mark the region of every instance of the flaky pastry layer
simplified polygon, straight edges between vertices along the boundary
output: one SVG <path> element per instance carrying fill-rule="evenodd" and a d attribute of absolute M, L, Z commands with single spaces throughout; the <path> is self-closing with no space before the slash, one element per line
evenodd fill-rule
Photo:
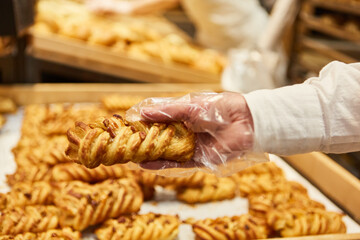
<path fill-rule="evenodd" d="M 111 165 L 118 163 L 150 161 L 154 160 L 163 159 L 175 161 L 187 161 L 191 159 L 193 155 L 195 146 L 195 138 L 194 133 L 185 127 L 183 123 L 177 123 L 161 124 L 157 123 L 149 124 L 142 122 L 137 122 L 129 123 L 125 121 L 118 114 L 111 118 L 102 118 L 95 122 L 88 125 L 81 122 L 77 122 L 74 128 L 69 130 L 67 134 L 70 143 L 66 153 L 71 159 L 84 165 L 89 168 L 93 168 L 99 166 L 100 164 Z"/>
<path fill-rule="evenodd" d="M 140 240 L 171 240 L 175 239 L 178 233 L 178 228 L 180 224 L 178 217 L 169 215 L 165 215 L 150 213 L 146 214 L 140 215 L 123 216 L 117 219 L 109 220 L 104 223 L 100 228 L 96 230 L 96 234 L 99 240 L 115 240 L 119 239 L 126 240 L 131 240 L 135 239 Z"/>

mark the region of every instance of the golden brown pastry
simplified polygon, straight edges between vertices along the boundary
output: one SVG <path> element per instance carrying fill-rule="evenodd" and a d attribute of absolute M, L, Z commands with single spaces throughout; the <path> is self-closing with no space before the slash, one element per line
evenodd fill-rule
<path fill-rule="evenodd" d="M 288 191 L 280 192 L 271 192 L 260 194 L 254 194 L 248 196 L 249 202 L 249 213 L 255 216 L 261 217 L 265 217 L 268 212 L 273 209 L 280 208 L 300 207 L 305 208 L 309 207 L 314 208 L 318 208 L 325 209 L 321 203 L 312 200 L 308 197 L 306 189 L 302 187 L 299 183 L 293 182 L 288 183 L 292 185 Z"/>
<path fill-rule="evenodd" d="M 7 183 L 11 186 L 19 182 L 29 182 L 46 181 L 50 181 L 52 174 L 52 170 L 48 165 L 44 164 L 39 164 L 35 166 L 34 165 L 30 165 L 22 167 L 18 167 L 15 173 L 7 175 Z"/>
<path fill-rule="evenodd" d="M 91 122 L 95 120 L 100 116 L 105 116 L 109 114 L 97 105 L 87 105 L 77 108 L 73 105 L 59 104 L 51 104 L 43 107 L 46 108 L 46 112 L 40 124 L 41 124 L 40 128 L 42 133 L 46 135 L 66 134 L 67 130 L 72 127 L 74 122 L 77 121 Z"/>
<path fill-rule="evenodd" d="M 342 220 L 343 214 L 333 212 L 329 212 L 322 209 L 316 208 L 289 208 L 287 209 L 278 209 L 269 211 L 267 215 L 267 222 L 274 230 L 279 232 L 282 237 L 290 237 L 310 235 L 326 234 L 335 233 L 346 233 L 346 226 Z"/>
<path fill-rule="evenodd" d="M 269 174 L 273 176 L 277 175 L 280 176 L 284 176 L 283 170 L 277 166 L 274 162 L 265 162 L 267 163 L 262 163 L 254 165 L 243 170 L 238 173 L 237 174 L 237 175 L 256 174 Z"/>
<path fill-rule="evenodd" d="M 33 183 L 18 183 L 14 185 L 8 193 L 0 193 L 0 211 L 6 208 L 21 207 L 29 205 L 46 205 L 52 202 L 52 189 L 51 185 L 47 182 L 37 182 Z"/>
<path fill-rule="evenodd" d="M 203 184 L 208 184 L 217 183 L 217 177 L 214 175 L 201 172 L 198 171 L 191 175 L 186 177 L 166 177 L 158 175 L 157 174 L 144 171 L 139 170 L 141 171 L 135 171 L 135 174 L 134 174 L 139 182 L 145 185 L 152 186 L 158 185 L 163 187 L 167 186 L 184 187 L 199 187 L 205 185 Z"/>
<path fill-rule="evenodd" d="M 238 187 L 241 196 L 247 196 L 250 194 L 256 194 L 269 192 L 280 191 L 285 191 L 289 189 L 290 185 L 288 181 L 282 176 L 277 175 L 273 176 L 269 174 L 245 174 L 243 175 L 232 176 Z"/>
<path fill-rule="evenodd" d="M 67 139 L 65 135 L 60 135 L 47 138 L 49 137 L 44 137 L 40 140 L 38 140 L 39 144 L 36 146 L 24 146 L 20 148 L 22 149 L 17 149 L 13 151 L 16 162 L 18 166 L 22 166 L 42 164 L 55 165 L 61 163 L 70 162 L 70 160 L 64 153 L 67 146 Z"/>
<path fill-rule="evenodd" d="M 51 180 L 56 182 L 67 181 L 72 181 L 77 180 L 91 183 L 103 181 L 107 179 L 114 179 L 118 178 L 131 177 L 132 175 L 131 171 L 126 167 L 122 165 L 117 164 L 110 166 L 105 166 L 101 165 L 93 169 L 89 169 L 81 165 L 74 163 L 67 163 L 65 164 L 59 164 L 53 167 L 51 176 Z"/>
<path fill-rule="evenodd" d="M 50 229 L 54 229 L 58 228 L 59 222 L 58 214 L 60 210 L 53 206 L 43 206 L 39 205 L 37 206 L 27 206 L 23 208 L 18 207 L 0 210 L 0 235 L 14 235 L 22 233 L 31 232 L 37 233 L 46 231 Z"/>
<path fill-rule="evenodd" d="M 6 118 L 2 115 L 0 113 L 0 129 L 4 126 L 6 122 Z"/>
<path fill-rule="evenodd" d="M 101 99 L 102 103 L 106 109 L 112 111 L 117 110 L 124 111 L 122 110 L 127 110 L 144 99 L 145 98 L 141 96 L 121 95 L 111 95 L 103 98 Z"/>
<path fill-rule="evenodd" d="M 243 215 L 231 217 L 223 217 L 215 219 L 206 219 L 195 222 L 192 226 L 193 230 L 196 235 L 196 239 L 201 240 L 246 240 L 263 238 L 267 238 L 269 233 L 269 229 L 264 219 L 255 217 L 248 214 Z"/>
<path fill-rule="evenodd" d="M 0 96 L 0 113 L 11 113 L 15 112 L 17 108 L 16 105 L 13 100 L 7 97 L 4 97 Z"/>
<path fill-rule="evenodd" d="M 115 115 L 111 118 L 104 118 L 100 119 L 94 123 L 88 125 L 81 122 L 77 122 L 74 129 L 70 129 L 67 134 L 70 145 L 65 153 L 73 160 L 81 163 L 87 167 L 92 168 L 99 166 L 101 164 L 108 165 L 112 165 L 116 163 L 125 163 L 129 161 L 138 162 L 148 160 L 148 161 L 160 159 L 179 161 L 187 161 L 191 159 L 194 153 L 195 141 L 194 133 L 186 128 L 183 123 L 179 123 L 159 124 L 160 123 L 147 124 L 143 122 L 137 122 L 129 123 L 125 121 L 119 115 Z"/>
<path fill-rule="evenodd" d="M 219 178 L 217 183 L 209 184 L 205 184 L 204 186 L 197 188 L 183 188 L 177 189 L 177 199 L 184 202 L 191 204 L 198 203 L 202 203 L 214 201 L 219 201 L 227 199 L 231 199 L 235 197 L 236 191 L 236 186 L 234 181 L 229 178 Z"/>
<path fill-rule="evenodd" d="M 133 213 L 139 211 L 143 201 L 143 196 L 141 190 L 136 182 L 130 179 L 120 179 L 118 180 L 109 180 L 93 185 L 77 181 L 69 183 L 59 191 L 54 200 L 57 207 L 61 210 L 60 219 L 60 223 L 62 227 L 71 227 L 77 230 L 82 230 L 88 227 L 102 222 L 107 219 L 121 216 L 119 215 Z"/>
<path fill-rule="evenodd" d="M 30 233 L 30 232 L 13 236 L 14 235 L 8 235 L 0 236 L 0 240 L 50 240 L 48 239 L 55 240 L 80 240 L 81 238 L 81 233 L 77 231 L 74 231 L 70 228 L 64 228 L 62 229 L 57 229 L 49 230 L 45 232 L 37 233 Z"/>
<path fill-rule="evenodd" d="M 24 115 L 23 122 L 21 130 L 21 138 L 16 147 L 16 148 L 20 148 L 24 146 L 31 146 L 36 145 L 38 144 L 37 140 L 39 140 L 40 136 L 39 137 L 40 131 L 40 126 L 42 121 L 46 115 L 46 109 L 45 107 L 41 105 L 33 104 L 34 105 L 29 105 L 25 107 L 24 111 Z"/>
<path fill-rule="evenodd" d="M 172 240 L 176 238 L 179 230 L 178 230 L 180 223 L 178 217 L 169 215 L 153 214 L 155 213 L 147 213 L 149 214 L 140 215 L 122 216 L 119 218 L 106 221 L 100 228 L 95 231 L 96 235 L 99 240 L 116 240 L 120 239 L 125 240 Z"/>

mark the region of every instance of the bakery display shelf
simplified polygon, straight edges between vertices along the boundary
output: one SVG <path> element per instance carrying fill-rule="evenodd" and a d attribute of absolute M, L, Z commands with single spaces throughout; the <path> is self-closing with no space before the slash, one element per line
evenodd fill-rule
<path fill-rule="evenodd" d="M 333 26 L 322 23 L 321 19 L 317 19 L 317 18 L 305 13 L 301 14 L 301 16 L 302 21 L 303 19 L 303 24 L 309 29 L 317 31 L 337 38 L 346 40 L 354 42 L 360 44 L 360 32 L 359 34 L 355 34 L 344 30 L 340 27 Z"/>
<path fill-rule="evenodd" d="M 360 1 L 356 0 L 309 0 L 309 4 L 310 3 L 314 6 L 336 11 L 341 12 L 349 13 L 351 14 L 360 15 Z"/>
<path fill-rule="evenodd" d="M 312 39 L 309 37 L 300 37 L 300 42 L 302 46 L 308 48 L 325 56 L 329 58 L 338 60 L 347 63 L 353 63 L 358 61 L 358 60 L 343 53 L 338 51 L 333 48 L 330 47 L 326 44 L 316 40 Z"/>
<path fill-rule="evenodd" d="M 33 34 L 32 43 L 29 49 L 29 54 L 38 59 L 78 68 L 89 71 L 94 71 L 96 72 L 129 79 L 136 81 L 154 83 L 162 83 L 166 82 L 179 83 L 220 83 L 220 76 L 195 69 L 178 64 L 165 64 L 155 60 L 151 61 L 143 61 L 129 57 L 125 54 L 115 53 L 111 51 L 106 47 L 102 46 L 92 46 L 86 44 L 80 40 L 59 36 L 52 34 Z"/>

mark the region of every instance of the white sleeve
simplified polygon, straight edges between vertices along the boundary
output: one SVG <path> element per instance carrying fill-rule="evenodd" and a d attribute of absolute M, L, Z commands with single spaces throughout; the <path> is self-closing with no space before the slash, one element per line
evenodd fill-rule
<path fill-rule="evenodd" d="M 255 141 L 254 150 L 256 152 L 262 151 L 282 155 L 286 155 L 316 151 L 322 151 L 328 153 L 340 153 L 356 151 L 360 151 L 360 63 L 346 64 L 339 62 L 332 62 L 323 68 L 318 78 L 310 78 L 305 83 L 271 90 L 258 90 L 245 95 L 249 107 L 253 117 Z"/>

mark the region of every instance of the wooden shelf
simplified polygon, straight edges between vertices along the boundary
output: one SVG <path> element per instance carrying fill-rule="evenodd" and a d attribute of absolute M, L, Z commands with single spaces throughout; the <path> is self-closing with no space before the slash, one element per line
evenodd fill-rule
<path fill-rule="evenodd" d="M 349 1 L 341 0 L 343 1 L 335 0 L 307 0 L 315 6 L 317 7 L 321 7 L 327 9 L 340 12 L 348 13 L 358 15 L 360 15 L 360 1 L 348 0 Z"/>
<path fill-rule="evenodd" d="M 316 30 L 317 31 L 337 38 L 346 40 L 354 42 L 358 44 L 360 44 L 360 31 L 357 35 L 353 33 L 347 31 L 340 28 L 322 23 L 321 19 L 318 19 L 307 14 L 301 14 L 301 18 L 306 27 L 312 30 Z"/>
<path fill-rule="evenodd" d="M 358 62 L 358 60 L 336 50 L 319 41 L 314 40 L 308 37 L 300 37 L 300 42 L 302 46 L 313 50 L 323 55 L 332 59 L 341 61 L 347 63 L 351 63 Z"/>
<path fill-rule="evenodd" d="M 195 69 L 179 64 L 165 64 L 159 61 L 142 61 L 126 56 L 128 55 L 111 52 L 108 48 L 100 46 L 90 46 L 79 40 L 48 34 L 50 35 L 33 35 L 32 44 L 29 50 L 29 54 L 38 59 L 61 64 L 68 66 L 77 68 L 129 79 L 137 81 L 153 83 L 164 83 L 168 82 L 177 83 L 220 83 L 220 75 L 213 74 Z"/>

